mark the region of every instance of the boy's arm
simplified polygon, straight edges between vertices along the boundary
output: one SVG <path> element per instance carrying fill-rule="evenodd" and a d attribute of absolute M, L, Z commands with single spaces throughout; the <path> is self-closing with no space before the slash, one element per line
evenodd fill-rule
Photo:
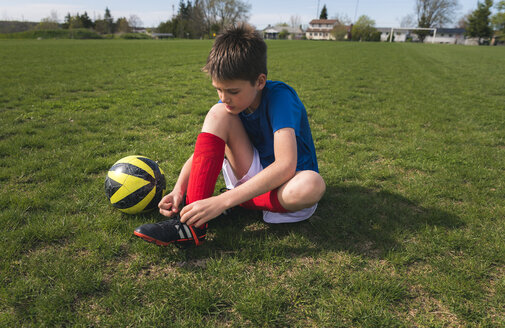
<path fill-rule="evenodd" d="M 199 226 L 219 215 L 226 209 L 233 207 L 276 188 L 282 185 L 295 175 L 297 162 L 297 147 L 294 129 L 290 128 L 284 128 L 274 132 L 274 147 L 275 161 L 248 181 L 241 185 L 223 194 L 195 202 L 184 207 L 181 213 L 181 221 L 191 225 Z"/>
<path fill-rule="evenodd" d="M 276 188 L 280 186 L 292 178 L 296 174 L 297 158 L 297 147 L 294 129 L 290 128 L 284 128 L 274 132 L 274 149 L 275 161 L 252 178 L 245 183 L 237 187 L 223 195 L 223 200 L 228 207 L 233 207 Z M 235 191 L 232 195 L 231 191 Z"/>
<path fill-rule="evenodd" d="M 192 162 L 193 156 L 192 154 L 185 163 L 182 168 L 177 181 L 172 191 L 164 197 L 160 202 L 158 206 L 160 209 L 160 213 L 165 216 L 171 216 L 179 211 L 179 205 L 182 203 L 184 195 L 187 189 Z"/>

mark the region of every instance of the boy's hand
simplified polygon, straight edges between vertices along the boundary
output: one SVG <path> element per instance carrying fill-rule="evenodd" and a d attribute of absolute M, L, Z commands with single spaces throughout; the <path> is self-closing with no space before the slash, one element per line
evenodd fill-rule
<path fill-rule="evenodd" d="M 179 205 L 182 203 L 183 199 L 183 195 L 177 192 L 173 191 L 172 192 L 168 194 L 164 197 L 162 199 L 158 205 L 160 213 L 165 216 L 170 217 L 179 211 Z"/>
<path fill-rule="evenodd" d="M 194 226 L 199 227 L 203 225 L 207 222 L 223 213 L 227 208 L 220 202 L 215 199 L 218 197 L 211 197 L 209 198 L 197 201 L 185 206 L 180 212 L 181 218 L 181 222 L 185 223 L 190 226 Z"/>

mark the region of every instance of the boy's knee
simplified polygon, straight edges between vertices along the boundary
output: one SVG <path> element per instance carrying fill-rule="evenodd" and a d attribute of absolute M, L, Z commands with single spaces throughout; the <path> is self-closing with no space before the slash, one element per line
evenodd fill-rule
<path fill-rule="evenodd" d="M 233 119 L 240 119 L 237 117 L 235 118 L 230 114 L 226 111 L 223 104 L 216 104 L 209 110 L 205 118 L 202 128 L 202 132 L 206 132 L 214 134 L 226 141 L 228 134 L 228 130 L 232 124 Z"/>
<path fill-rule="evenodd" d="M 308 199 L 312 199 L 313 203 L 317 203 L 321 199 L 325 192 L 326 186 L 324 181 L 320 174 L 314 171 L 308 170 L 307 171 L 303 171 L 305 176 L 303 180 L 304 180 L 303 184 L 305 187 L 305 194 L 304 196 Z"/>
<path fill-rule="evenodd" d="M 283 199 L 286 205 L 292 209 L 300 209 L 314 205 L 321 199 L 325 192 L 326 188 L 324 180 L 317 172 L 308 170 L 298 172 L 291 182 L 286 185 L 283 191 Z"/>
<path fill-rule="evenodd" d="M 225 120 L 229 119 L 226 111 L 224 109 L 224 105 L 222 104 L 216 104 L 207 112 L 204 123 L 204 127 L 207 123 L 207 125 L 220 122 L 224 120 Z"/>

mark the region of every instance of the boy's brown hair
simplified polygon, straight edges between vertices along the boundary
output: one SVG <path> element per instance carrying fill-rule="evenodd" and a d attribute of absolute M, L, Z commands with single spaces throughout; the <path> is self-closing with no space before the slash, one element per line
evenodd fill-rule
<path fill-rule="evenodd" d="M 262 37 L 250 26 L 246 24 L 239 24 L 241 25 L 228 27 L 224 32 L 217 37 L 207 59 L 207 63 L 202 70 L 210 75 L 211 78 L 221 81 L 240 80 L 247 80 L 254 85 L 259 75 L 263 74 L 267 75 L 267 46 Z"/>

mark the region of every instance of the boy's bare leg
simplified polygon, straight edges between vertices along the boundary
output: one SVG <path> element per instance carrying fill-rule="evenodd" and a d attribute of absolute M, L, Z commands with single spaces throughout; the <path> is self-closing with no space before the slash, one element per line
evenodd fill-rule
<path fill-rule="evenodd" d="M 226 109 L 224 104 L 217 104 L 211 108 L 206 117 L 202 128 L 202 132 L 212 133 L 225 141 L 226 145 L 225 155 L 228 161 L 238 179 L 242 178 L 248 171 L 253 161 L 253 149 L 250 141 L 238 115 L 230 114 Z"/>
<path fill-rule="evenodd" d="M 253 148 L 239 117 L 226 111 L 225 105 L 221 104 L 216 104 L 208 113 L 206 117 L 202 128 L 202 132 L 212 133 L 225 141 L 226 145 L 226 156 L 238 180 L 247 173 L 253 161 Z M 294 177 L 279 187 L 278 195 L 279 203 L 287 210 L 292 211 L 296 211 L 315 205 L 322 197 L 326 188 L 323 178 L 315 171 L 307 170 L 297 172 Z"/>
<path fill-rule="evenodd" d="M 278 193 L 278 199 L 282 206 L 287 210 L 292 211 L 296 211 L 313 206 L 321 199 L 324 194 L 326 187 L 324 180 L 317 172 L 310 170 L 296 172 L 295 176 L 280 187 Z"/>

